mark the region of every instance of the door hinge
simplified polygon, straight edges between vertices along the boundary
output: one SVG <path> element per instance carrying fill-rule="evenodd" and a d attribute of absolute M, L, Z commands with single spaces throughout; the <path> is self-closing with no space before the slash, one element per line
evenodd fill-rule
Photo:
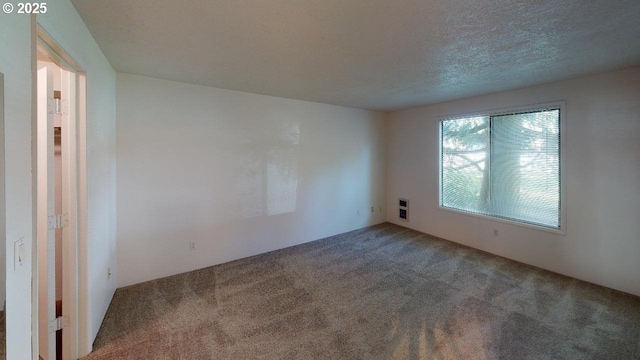
<path fill-rule="evenodd" d="M 48 227 L 50 230 L 68 227 L 69 223 L 69 218 L 68 214 L 64 213 L 66 214 L 60 214 L 52 215 L 48 217 Z"/>
<path fill-rule="evenodd" d="M 63 115 L 67 115 L 69 107 L 67 99 L 61 99 L 61 104 L 60 113 Z"/>
<path fill-rule="evenodd" d="M 68 327 L 69 325 L 69 320 L 68 316 L 62 316 L 54 319 L 50 321 L 49 326 L 49 333 L 51 333 Z"/>

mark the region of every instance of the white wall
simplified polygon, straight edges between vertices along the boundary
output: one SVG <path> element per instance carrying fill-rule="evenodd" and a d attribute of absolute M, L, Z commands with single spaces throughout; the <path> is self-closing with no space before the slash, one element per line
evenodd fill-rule
<path fill-rule="evenodd" d="M 5 220 L 6 215 L 5 208 L 5 189 L 4 152 L 4 76 L 0 71 L 0 241 L 0 311 L 5 311 L 6 289 L 5 284 L 7 263 L 6 258 L 6 224 Z M 0 340 L 0 346 L 4 346 L 3 345 Z"/>
<path fill-rule="evenodd" d="M 107 278 L 107 268 L 116 269 L 116 247 L 115 228 L 116 224 L 115 163 L 115 73 L 96 43 L 70 1 L 66 0 L 48 4 L 48 12 L 38 17 L 38 22 L 86 72 L 87 80 L 86 138 L 87 168 L 87 246 L 79 249 L 81 256 L 86 253 L 86 271 L 80 271 L 80 281 L 88 285 L 88 317 L 85 324 L 89 333 L 84 339 L 81 349 L 89 349 L 99 329 L 116 287 L 116 277 Z"/>
<path fill-rule="evenodd" d="M 384 204 L 385 178 L 385 125 L 382 113 L 191 85 L 125 74 L 117 74 L 118 286 L 124 286 L 212 265 L 333 235 L 384 221 L 385 214 L 377 209 Z M 196 241 L 196 251 L 189 251 L 189 241 Z M 375 205 L 375 214 L 369 211 Z"/>
<path fill-rule="evenodd" d="M 7 268 L 7 261 L 6 232 L 7 230 L 5 222 L 6 215 L 4 197 L 4 76 L 0 71 L 0 240 L 0 244 L 5 244 L 5 246 L 0 246 L 0 311 L 5 311 L 5 295 L 6 288 L 5 288 Z M 1 340 L 0 345 L 2 345 Z"/>
<path fill-rule="evenodd" d="M 5 126 L 4 143 L 5 147 L 6 225 L 6 269 L 7 311 L 6 315 L 7 339 L 7 359 L 31 359 L 31 282 L 33 230 L 32 219 L 32 176 L 31 172 L 32 158 L 31 131 L 32 115 L 31 30 L 31 22 L 28 16 L 7 15 L 3 13 L 0 17 L 0 72 L 4 73 Z M 23 238 L 27 254 L 24 265 L 14 271 L 13 254 L 14 242 Z"/>
<path fill-rule="evenodd" d="M 388 221 L 496 254 L 563 274 L 640 296 L 640 67 L 626 70 L 474 98 L 391 113 L 389 123 L 387 185 Z M 566 100 L 566 149 L 565 166 L 567 221 L 566 236 L 442 210 L 438 208 L 438 175 L 439 167 L 438 116 L 458 114 L 555 101 Z M 405 197 L 411 200 L 411 215 L 409 223 L 398 221 L 397 214 L 397 197 Z M 493 237 L 493 228 L 499 231 L 499 237 Z"/>

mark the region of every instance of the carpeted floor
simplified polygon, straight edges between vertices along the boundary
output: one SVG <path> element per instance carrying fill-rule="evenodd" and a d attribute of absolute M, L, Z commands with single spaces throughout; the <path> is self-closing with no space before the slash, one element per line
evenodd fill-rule
<path fill-rule="evenodd" d="M 84 359 L 501 359 L 640 359 L 640 298 L 531 267 L 390 224 L 383 224 L 364 229 L 269 253 L 117 290 L 94 345 L 94 352 Z"/>

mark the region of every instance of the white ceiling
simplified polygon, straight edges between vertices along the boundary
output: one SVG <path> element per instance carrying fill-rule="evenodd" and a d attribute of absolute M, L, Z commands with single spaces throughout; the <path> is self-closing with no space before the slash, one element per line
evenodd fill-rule
<path fill-rule="evenodd" d="M 209 0 L 71 0 L 104 53 L 116 71 L 234 90 L 375 110 L 396 110 L 555 81 L 583 75 L 640 65 L 640 0 Z"/>

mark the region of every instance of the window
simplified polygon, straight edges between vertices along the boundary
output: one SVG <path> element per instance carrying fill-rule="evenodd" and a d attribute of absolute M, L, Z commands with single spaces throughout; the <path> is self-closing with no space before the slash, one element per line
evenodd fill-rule
<path fill-rule="evenodd" d="M 475 214 L 494 217 L 557 230 L 561 230 L 561 141 L 560 134 L 561 106 L 557 105 L 540 109 L 496 114 L 443 119 L 440 123 L 441 148 L 440 189 L 440 207 Z"/>

